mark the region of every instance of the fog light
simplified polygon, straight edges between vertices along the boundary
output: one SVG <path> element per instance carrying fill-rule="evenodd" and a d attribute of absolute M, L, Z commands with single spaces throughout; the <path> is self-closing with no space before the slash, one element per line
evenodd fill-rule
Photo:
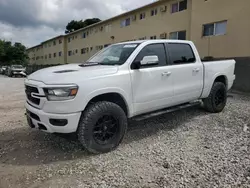
<path fill-rule="evenodd" d="M 51 119 L 49 120 L 50 124 L 51 124 L 55 126 L 64 126 L 68 124 L 68 120 L 66 119 Z"/>

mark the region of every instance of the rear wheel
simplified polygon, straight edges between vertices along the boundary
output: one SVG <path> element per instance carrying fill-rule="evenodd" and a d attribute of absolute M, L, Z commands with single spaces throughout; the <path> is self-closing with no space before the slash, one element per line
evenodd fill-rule
<path fill-rule="evenodd" d="M 119 145 L 123 138 L 126 132 L 127 128 L 127 118 L 125 113 L 119 105 L 110 102 L 103 101 L 92 104 L 88 107 L 86 111 L 82 115 L 77 132 L 79 140 L 84 147 L 88 151 L 92 153 L 103 153 L 108 152 L 114 149 Z"/>
<path fill-rule="evenodd" d="M 215 82 L 208 97 L 209 98 L 207 98 L 203 100 L 205 109 L 210 112 L 215 113 L 221 112 L 225 107 L 226 106 L 227 98 L 227 90 L 225 84 L 220 82 Z"/>

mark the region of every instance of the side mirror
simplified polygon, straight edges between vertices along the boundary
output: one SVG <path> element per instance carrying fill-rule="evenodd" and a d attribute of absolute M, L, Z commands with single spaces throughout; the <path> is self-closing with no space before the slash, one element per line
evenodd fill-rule
<path fill-rule="evenodd" d="M 143 66 L 144 65 L 157 65 L 159 61 L 159 60 L 158 56 L 153 56 L 155 55 L 151 56 L 144 56 L 141 62 L 139 63 Z"/>

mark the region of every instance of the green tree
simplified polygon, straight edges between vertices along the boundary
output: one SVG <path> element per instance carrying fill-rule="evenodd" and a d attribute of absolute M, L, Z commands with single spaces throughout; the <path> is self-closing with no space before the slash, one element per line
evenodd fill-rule
<path fill-rule="evenodd" d="M 85 21 L 79 20 L 81 21 L 77 21 L 73 20 L 67 24 L 65 32 L 67 35 L 67 33 L 71 33 L 72 32 L 88 26 L 99 22 L 102 21 L 98 18 L 93 18 L 91 19 L 86 19 Z"/>
<path fill-rule="evenodd" d="M 26 47 L 20 43 L 14 43 L 14 45 L 9 41 L 0 40 L 0 63 L 3 64 L 7 65 L 16 64 L 23 64 L 23 65 L 27 63 L 28 57 L 27 53 L 26 52 Z"/>
<path fill-rule="evenodd" d="M 0 63 L 5 55 L 4 45 L 4 41 L 0 40 Z"/>

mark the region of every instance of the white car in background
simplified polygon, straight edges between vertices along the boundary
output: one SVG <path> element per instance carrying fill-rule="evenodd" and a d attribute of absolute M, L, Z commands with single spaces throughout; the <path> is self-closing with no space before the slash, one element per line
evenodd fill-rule
<path fill-rule="evenodd" d="M 0 69 L 0 74 L 3 74 L 4 75 L 7 68 L 7 66 L 2 66 Z"/>
<path fill-rule="evenodd" d="M 26 72 L 25 74 L 26 68 L 21 65 L 11 65 L 8 69 L 7 75 L 10 77 L 15 77 L 17 76 L 26 77 Z"/>

